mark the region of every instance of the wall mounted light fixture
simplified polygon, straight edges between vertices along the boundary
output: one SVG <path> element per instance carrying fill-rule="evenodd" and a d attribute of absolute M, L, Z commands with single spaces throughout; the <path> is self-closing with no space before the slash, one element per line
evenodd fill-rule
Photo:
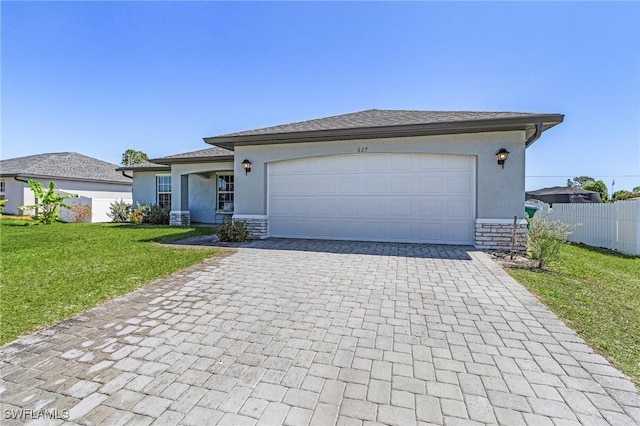
<path fill-rule="evenodd" d="M 497 163 L 502 166 L 503 170 L 504 168 L 504 164 L 508 157 L 509 153 L 506 149 L 502 148 L 503 149 L 500 149 L 496 155 Z"/>
<path fill-rule="evenodd" d="M 247 159 L 245 159 L 242 163 L 242 165 L 245 170 L 245 175 L 246 175 L 251 171 L 252 163 Z"/>

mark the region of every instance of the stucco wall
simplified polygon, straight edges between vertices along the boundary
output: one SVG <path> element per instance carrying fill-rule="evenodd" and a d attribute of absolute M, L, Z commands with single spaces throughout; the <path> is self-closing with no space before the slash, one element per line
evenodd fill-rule
<path fill-rule="evenodd" d="M 234 166 L 233 162 L 211 162 L 209 163 L 175 164 L 171 165 L 172 185 L 172 211 L 179 211 L 183 210 L 183 205 L 181 205 L 182 197 L 182 181 L 180 177 L 198 173 L 209 175 L 214 175 L 218 171 L 232 171 Z M 189 187 L 189 198 L 186 210 L 192 211 L 192 204 L 199 214 L 203 212 L 207 198 L 211 193 L 208 188 L 206 193 L 199 194 L 195 188 L 193 192 Z M 210 205 L 213 210 L 215 207 L 215 179 L 210 179 L 211 184 L 214 192 L 210 199 Z M 199 187 L 204 183 L 195 181 L 194 177 L 190 177 L 188 180 L 190 188 L 193 183 Z M 194 218 L 192 213 L 191 220 L 195 222 L 199 221 Z"/>
<path fill-rule="evenodd" d="M 204 178 L 198 175 L 189 175 L 189 200 L 188 205 L 192 222 L 207 223 L 216 223 L 215 207 L 216 195 L 216 185 L 215 172 L 208 178 Z"/>
<path fill-rule="evenodd" d="M 25 186 L 28 191 L 28 185 L 25 183 L 17 181 L 12 177 L 5 178 L 1 178 L 5 181 L 5 197 L 7 200 L 5 207 L 4 212 L 8 214 L 21 214 L 18 208 L 20 206 L 25 205 L 24 200 L 24 195 Z"/>
<path fill-rule="evenodd" d="M 133 187 L 133 202 L 134 208 L 138 203 L 143 204 L 157 204 L 156 195 L 156 176 L 164 174 L 168 176 L 169 172 L 141 171 L 134 171 L 133 176 L 134 176 Z"/>
<path fill-rule="evenodd" d="M 477 160 L 476 175 L 477 195 L 476 200 L 476 218 L 513 218 L 513 216 L 524 217 L 525 157 L 525 131 L 519 131 L 470 134 L 360 140 L 235 147 L 234 167 L 236 176 L 235 185 L 235 215 L 267 215 L 267 164 L 271 162 L 314 156 L 337 155 L 366 155 L 370 153 L 426 153 L 475 155 Z M 506 148 L 510 153 L 503 170 L 496 162 L 495 154 L 502 148 Z M 246 177 L 241 163 L 246 158 L 252 162 L 252 170 Z M 356 153 L 359 147 L 367 147 L 367 152 L 363 154 Z"/>

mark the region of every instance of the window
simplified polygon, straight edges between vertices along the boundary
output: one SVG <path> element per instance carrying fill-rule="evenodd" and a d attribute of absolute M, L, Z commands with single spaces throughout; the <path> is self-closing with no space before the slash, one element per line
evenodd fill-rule
<path fill-rule="evenodd" d="M 157 203 L 160 207 L 167 208 L 171 208 L 171 176 L 167 175 L 162 175 L 160 176 L 156 176 L 157 192 Z"/>
<path fill-rule="evenodd" d="M 234 174 L 221 174 L 217 176 L 217 203 L 216 210 L 222 212 L 233 213 L 234 207 Z"/>
<path fill-rule="evenodd" d="M 6 198 L 5 193 L 6 188 L 6 184 L 4 179 L 3 179 L 1 180 L 0 181 L 0 200 L 4 200 Z"/>

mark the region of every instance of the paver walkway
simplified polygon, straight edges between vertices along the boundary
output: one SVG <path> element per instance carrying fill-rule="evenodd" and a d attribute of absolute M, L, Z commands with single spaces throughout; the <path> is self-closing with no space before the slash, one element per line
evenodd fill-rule
<path fill-rule="evenodd" d="M 504 424 L 508 425 L 613 424 L 640 424 L 640 398 L 637 389 L 483 253 L 465 247 L 314 241 L 268 240 L 255 242 L 221 259 L 212 259 L 82 315 L 1 348 L 1 393 L 3 425 L 22 423 L 9 417 L 43 415 L 67 417 L 69 423 L 115 425 L 176 424 L 193 425 L 292 424 L 398 424 Z"/>

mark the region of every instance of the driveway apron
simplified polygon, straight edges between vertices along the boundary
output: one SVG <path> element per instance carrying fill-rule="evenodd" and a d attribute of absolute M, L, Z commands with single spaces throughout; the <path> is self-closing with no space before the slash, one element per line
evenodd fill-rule
<path fill-rule="evenodd" d="M 211 259 L 64 322 L 0 348 L 2 424 L 187 425 L 276 425 L 451 424 L 557 425 L 562 424 L 640 425 L 640 397 L 636 387 L 483 253 L 467 247 L 382 243 L 288 240 L 254 241 L 221 258 Z"/>

